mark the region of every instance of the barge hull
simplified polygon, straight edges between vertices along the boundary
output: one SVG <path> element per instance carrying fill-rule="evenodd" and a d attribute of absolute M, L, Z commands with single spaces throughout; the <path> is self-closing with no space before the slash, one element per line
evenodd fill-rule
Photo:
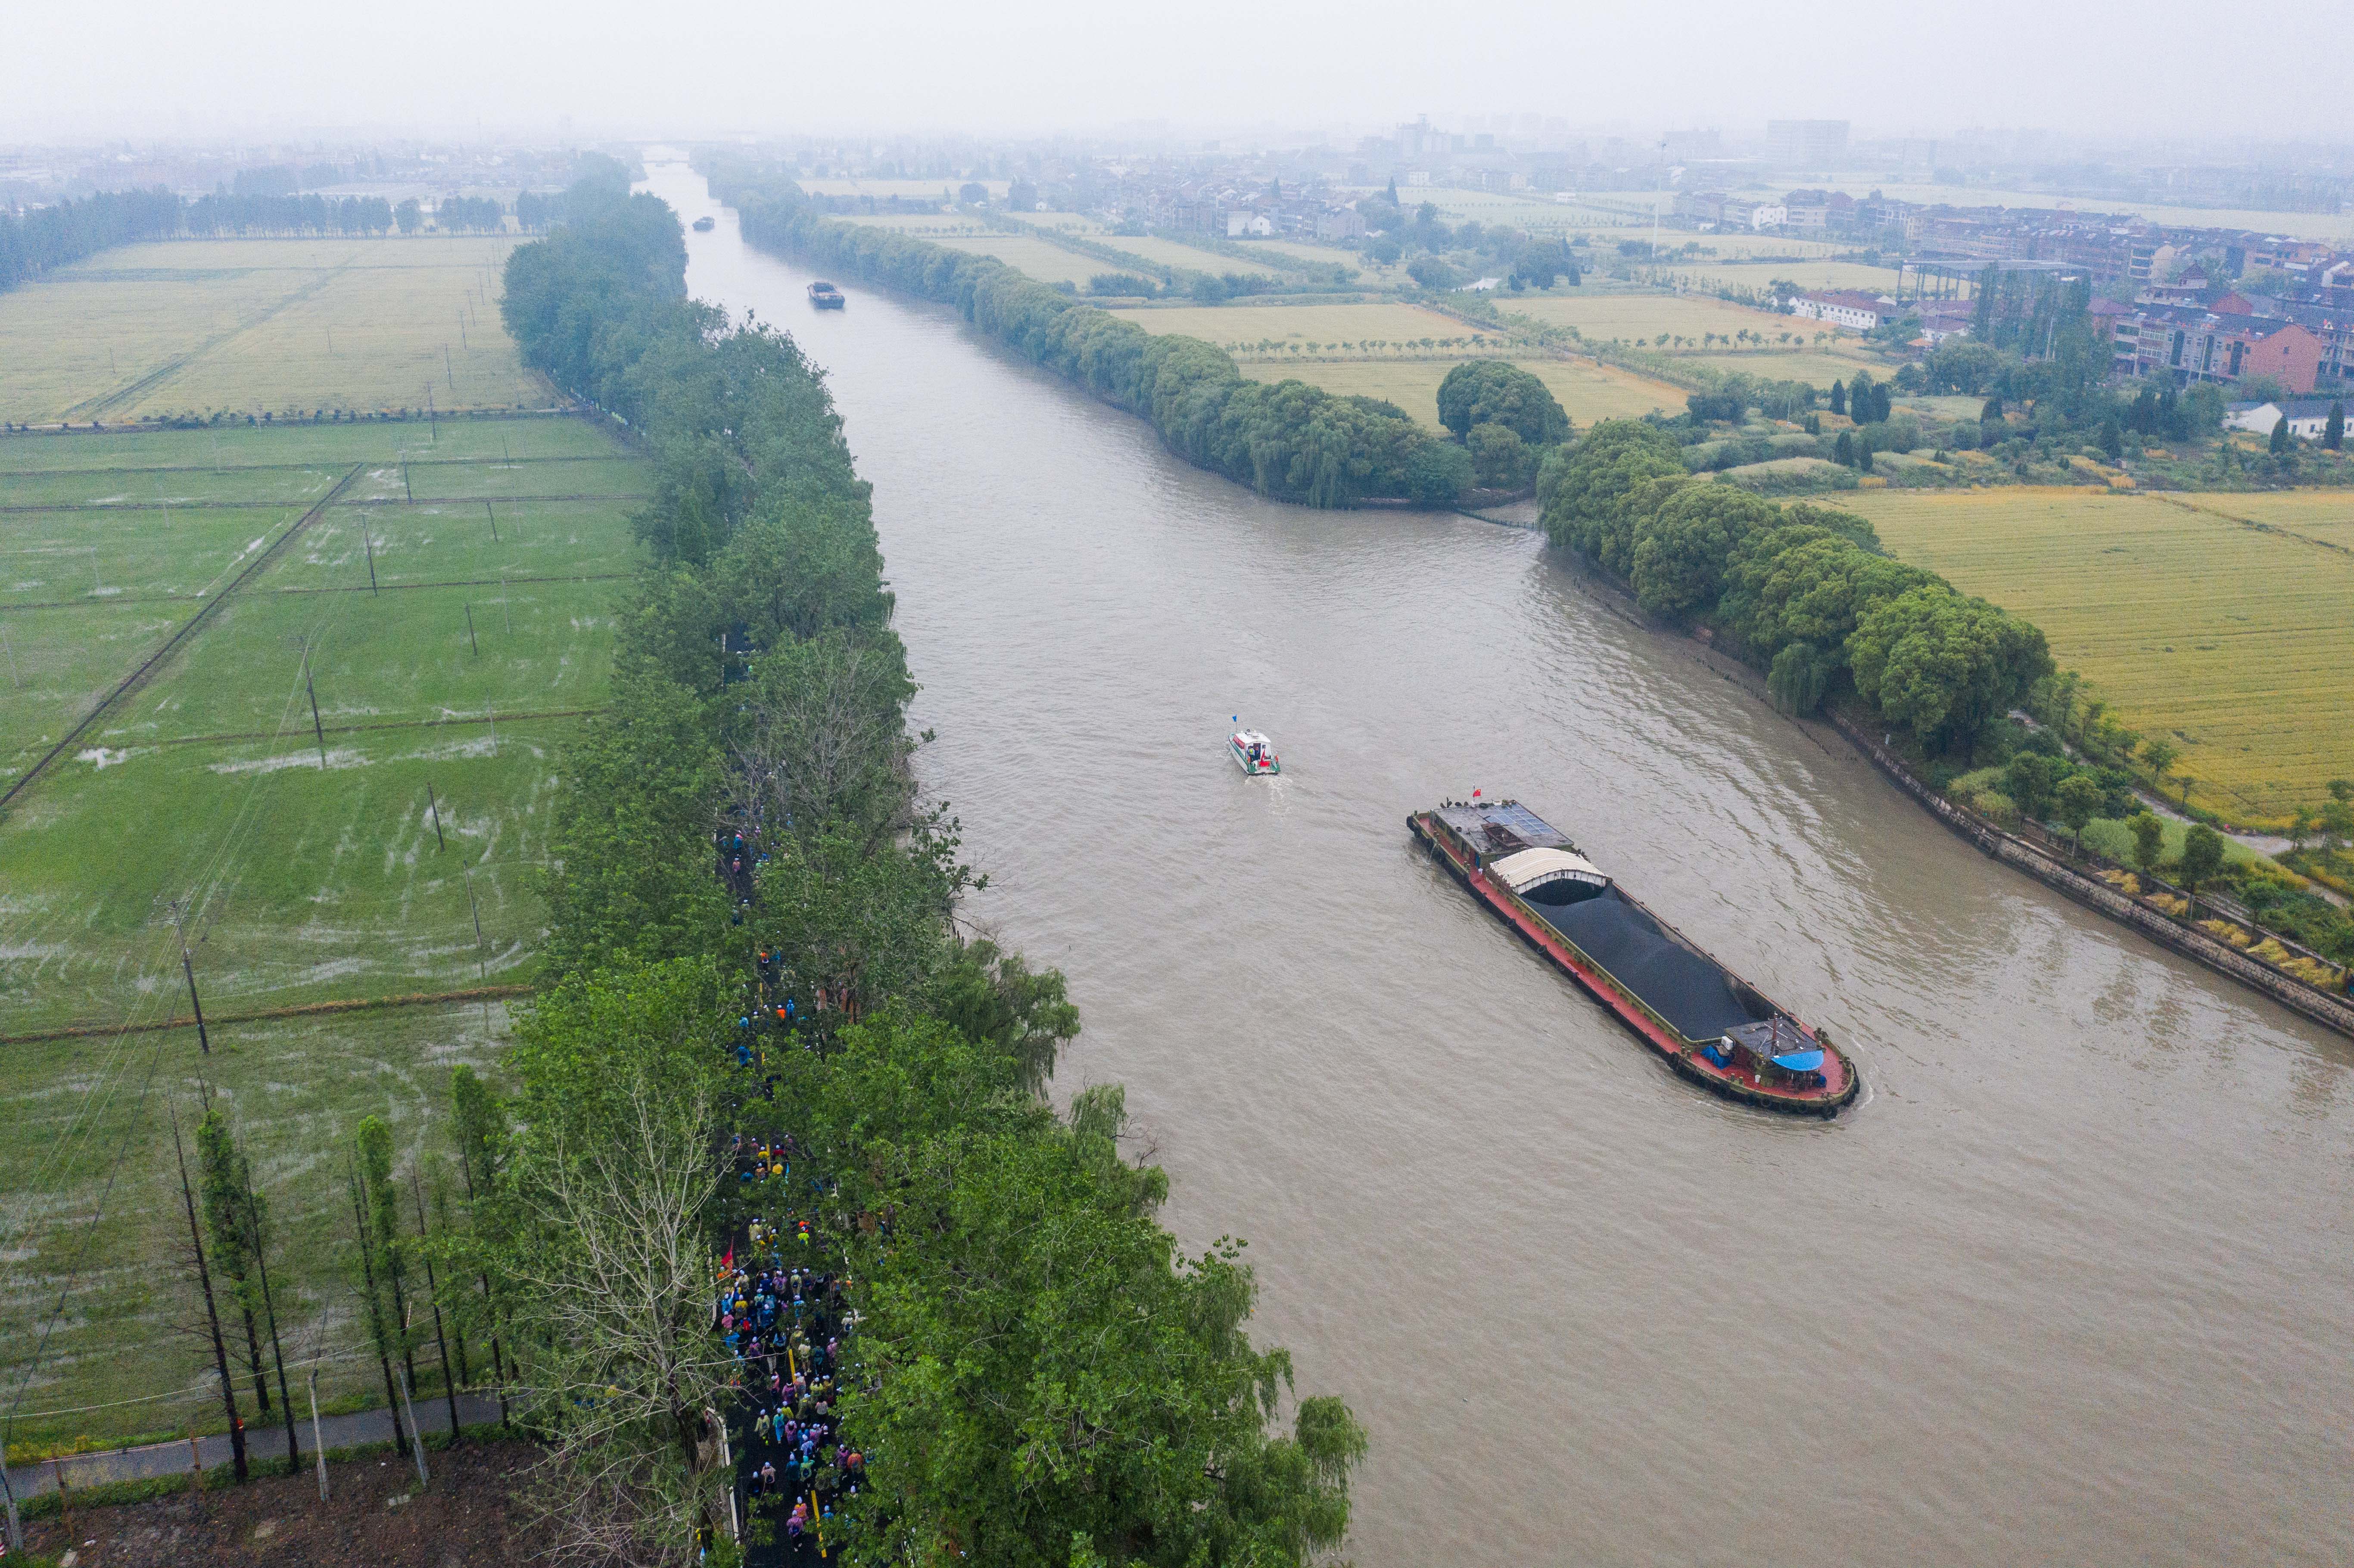
<path fill-rule="evenodd" d="M 1434 827 L 1425 812 L 1409 815 L 1408 827 L 1439 863 L 1483 905 L 1613 1014 L 1680 1075 L 1736 1102 L 1785 1113 L 1832 1118 L 1860 1093 L 1861 1078 L 1842 1053 L 1825 1053 L 1826 1087 L 1805 1094 L 1779 1092 L 1756 1086 L 1693 1054 L 1605 971 L 1583 960 L 1548 925 L 1527 913 L 1519 901 L 1502 893 L 1475 863 L 1459 853 L 1444 830 Z"/>

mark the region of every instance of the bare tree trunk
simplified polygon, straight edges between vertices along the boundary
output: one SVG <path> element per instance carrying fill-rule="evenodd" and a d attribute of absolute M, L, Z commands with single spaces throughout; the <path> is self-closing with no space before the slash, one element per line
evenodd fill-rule
<path fill-rule="evenodd" d="M 451 1444 L 453 1449 L 460 1440 L 461 1424 L 455 1394 L 456 1380 L 452 1377 L 450 1354 L 438 1298 L 438 1281 L 429 1255 L 420 1250 L 427 1275 L 429 1298 L 450 1421 Z M 424 1201 L 416 1166 L 412 1165 L 411 1178 L 412 1194 L 418 1213 L 420 1241 L 427 1235 L 428 1224 Z"/>
<path fill-rule="evenodd" d="M 287 1430 L 289 1476 L 299 1468 L 299 1450 L 294 1414 L 289 1395 L 280 1335 L 262 1243 L 258 1199 L 249 1183 L 246 1193 L 248 1224 L 270 1335 L 272 1357 L 279 1386 L 280 1404 Z"/>

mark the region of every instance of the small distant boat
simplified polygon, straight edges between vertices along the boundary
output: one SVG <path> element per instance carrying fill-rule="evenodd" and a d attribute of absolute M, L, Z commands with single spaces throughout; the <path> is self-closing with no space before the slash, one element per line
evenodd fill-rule
<path fill-rule="evenodd" d="M 1238 729 L 1229 737 L 1230 753 L 1245 773 L 1251 776 L 1278 774 L 1280 770 L 1279 760 L 1269 738 L 1256 730 Z"/>
<path fill-rule="evenodd" d="M 831 281 L 818 281 L 809 285 L 807 292 L 812 306 L 819 309 L 843 309 L 846 303 L 844 295 Z"/>
<path fill-rule="evenodd" d="M 692 226 L 696 232 L 710 232 L 716 228 L 716 220 L 714 217 L 706 215 L 696 219 Z"/>

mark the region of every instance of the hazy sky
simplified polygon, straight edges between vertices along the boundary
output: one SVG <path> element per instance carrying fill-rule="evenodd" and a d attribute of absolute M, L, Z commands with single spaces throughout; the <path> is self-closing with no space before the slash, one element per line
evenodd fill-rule
<path fill-rule="evenodd" d="M 1993 0 L 1925 7 L 1852 0 L 1776 5 L 1733 0 L 1642 5 L 1214 0 L 1150 7 L 1062 0 L 851 0 L 831 5 L 721 0 L 621 5 L 590 0 L 419 0 L 356 5 L 302 0 L 122 0 L 85 6 L 13 0 L 0 15 L 0 134 L 15 139 L 220 135 L 288 129 L 551 132 L 567 113 L 578 136 L 888 128 L 1027 132 L 1164 119 L 1180 129 L 1382 124 L 1417 114 L 1529 112 L 1636 128 L 1708 124 L 1747 136 L 1770 117 L 1846 117 L 1861 132 L 1935 133 L 1973 125 L 2343 142 L 2354 33 L 2340 12 L 2152 1 Z"/>

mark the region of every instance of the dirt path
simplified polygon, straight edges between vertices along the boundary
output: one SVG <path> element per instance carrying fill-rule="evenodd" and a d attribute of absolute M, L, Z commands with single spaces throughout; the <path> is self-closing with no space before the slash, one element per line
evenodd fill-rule
<path fill-rule="evenodd" d="M 431 1480 L 421 1488 L 410 1463 L 389 1455 L 329 1465 L 329 1499 L 321 1501 L 314 1471 L 255 1480 L 243 1487 L 113 1507 L 73 1510 L 70 1533 L 57 1516 L 27 1522 L 27 1548 L 80 1568 L 175 1568 L 265 1563 L 296 1568 L 469 1568 L 518 1563 L 531 1555 L 513 1499 L 536 1451 L 522 1442 L 502 1441 L 429 1453 Z"/>

